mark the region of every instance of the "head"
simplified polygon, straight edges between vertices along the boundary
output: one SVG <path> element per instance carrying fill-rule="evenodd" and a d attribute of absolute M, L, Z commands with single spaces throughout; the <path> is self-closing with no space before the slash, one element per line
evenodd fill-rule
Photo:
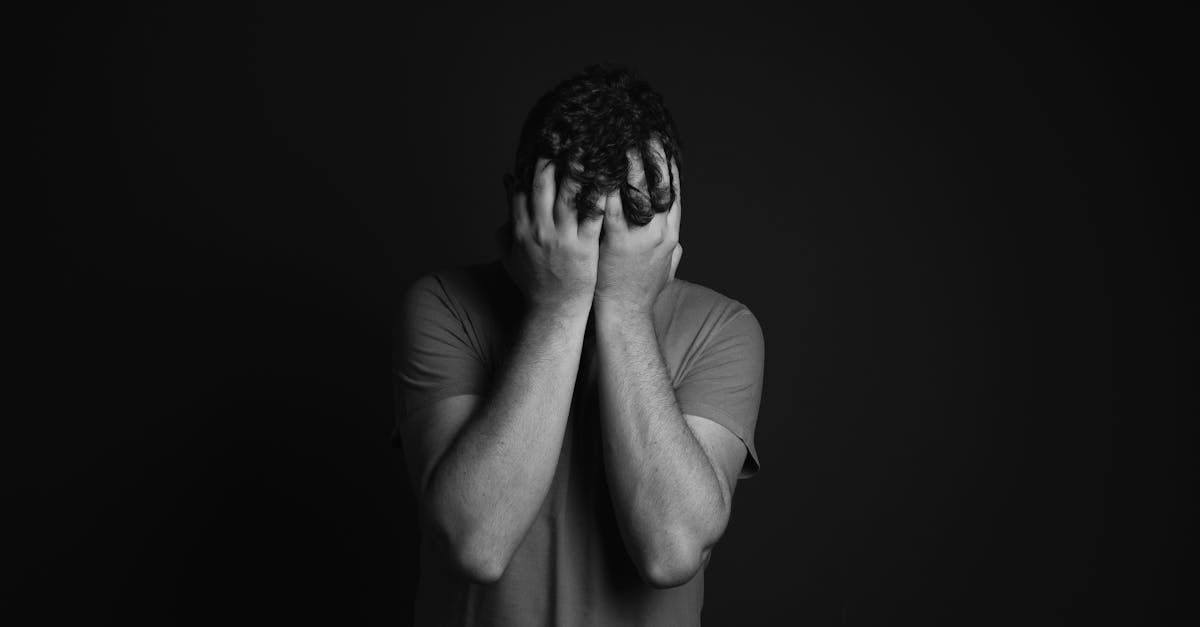
<path fill-rule="evenodd" d="M 603 212 L 603 197 L 616 191 L 620 193 L 626 219 L 631 226 L 644 226 L 658 213 L 668 211 L 674 202 L 676 185 L 669 167 L 640 167 L 640 164 L 668 164 L 673 158 L 678 171 L 682 171 L 679 140 L 674 124 L 661 95 L 622 65 L 592 65 L 560 83 L 540 98 L 529 113 L 522 128 L 514 166 L 514 184 L 525 191 L 530 189 L 537 160 L 545 157 L 555 164 L 557 184 L 568 175 L 581 185 L 574 198 L 574 209 L 585 215 Z M 631 164 L 638 164 L 634 174 L 644 173 L 645 181 L 630 180 Z"/>

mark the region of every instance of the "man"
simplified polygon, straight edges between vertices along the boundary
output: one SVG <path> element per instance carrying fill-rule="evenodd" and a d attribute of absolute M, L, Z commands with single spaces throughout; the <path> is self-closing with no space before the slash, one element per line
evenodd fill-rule
<path fill-rule="evenodd" d="M 495 262 L 424 275 L 407 288 L 396 336 L 397 436 L 403 444 L 421 515 L 421 575 L 415 615 L 418 625 L 699 625 L 703 598 L 703 571 L 728 522 L 736 483 L 759 469 L 753 438 L 761 396 L 764 348 L 760 323 L 744 304 L 674 275 L 683 249 L 678 243 L 682 207 L 677 134 L 659 95 L 623 68 L 595 66 L 558 85 L 537 103 L 523 127 L 513 176 L 505 176 L 511 219 L 503 230 L 502 253 Z"/>

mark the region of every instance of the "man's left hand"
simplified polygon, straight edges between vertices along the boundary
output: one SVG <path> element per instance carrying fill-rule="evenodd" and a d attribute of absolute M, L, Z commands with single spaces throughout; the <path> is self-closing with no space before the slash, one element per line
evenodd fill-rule
<path fill-rule="evenodd" d="M 620 315 L 650 315 L 654 302 L 661 291 L 673 277 L 682 255 L 682 247 L 679 243 L 679 231 L 681 219 L 681 199 L 678 170 L 673 160 L 670 164 L 672 178 L 675 184 L 675 201 L 667 212 L 657 213 L 649 223 L 640 227 L 629 225 L 625 218 L 619 190 L 609 194 L 605 200 L 605 214 L 600 245 L 594 301 L 595 309 Z M 631 159 L 630 178 L 644 185 L 646 180 L 639 161 Z M 661 176 L 659 180 L 667 180 L 668 176 Z"/>

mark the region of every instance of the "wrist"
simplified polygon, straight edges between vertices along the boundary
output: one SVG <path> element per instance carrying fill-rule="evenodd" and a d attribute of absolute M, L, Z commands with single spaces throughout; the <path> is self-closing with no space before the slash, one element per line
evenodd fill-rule
<path fill-rule="evenodd" d="M 607 300 L 597 296 L 592 303 L 595 314 L 597 326 L 608 323 L 616 323 L 623 325 L 652 322 L 652 305 Z"/>
<path fill-rule="evenodd" d="M 592 306 L 591 299 L 587 297 L 579 297 L 569 299 L 549 301 L 529 301 L 526 313 L 527 317 L 534 318 L 544 318 L 558 320 L 581 320 L 586 321 Z"/>

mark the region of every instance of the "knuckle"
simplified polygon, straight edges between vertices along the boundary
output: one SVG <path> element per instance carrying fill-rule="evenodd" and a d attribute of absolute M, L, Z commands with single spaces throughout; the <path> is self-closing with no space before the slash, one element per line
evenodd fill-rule
<path fill-rule="evenodd" d="M 546 247 L 554 248 L 558 243 L 558 238 L 555 229 L 551 227 L 542 226 L 538 228 L 538 240 L 540 244 Z"/>

